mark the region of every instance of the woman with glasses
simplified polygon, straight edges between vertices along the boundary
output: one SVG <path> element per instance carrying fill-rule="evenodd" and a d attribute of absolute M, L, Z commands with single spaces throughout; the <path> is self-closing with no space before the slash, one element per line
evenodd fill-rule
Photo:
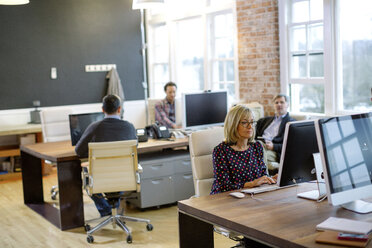
<path fill-rule="evenodd" d="M 255 123 L 253 113 L 249 108 L 244 105 L 236 105 L 230 109 L 225 119 L 224 126 L 224 132 L 225 140 L 214 148 L 213 155 L 214 180 L 210 194 L 214 194 L 249 187 L 255 187 L 265 183 L 270 184 L 275 183 L 275 178 L 268 177 L 266 166 L 264 162 L 263 147 L 261 143 L 254 140 L 255 134 Z"/>

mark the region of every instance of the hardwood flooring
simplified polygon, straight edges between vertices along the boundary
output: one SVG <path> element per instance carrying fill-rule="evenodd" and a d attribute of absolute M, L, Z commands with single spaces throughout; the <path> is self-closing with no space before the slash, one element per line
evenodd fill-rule
<path fill-rule="evenodd" d="M 129 205 L 126 206 L 126 214 L 130 216 L 145 218 L 150 219 L 154 227 L 154 231 L 148 232 L 146 229 L 146 225 L 142 223 L 128 222 L 128 227 L 132 230 L 133 244 L 126 244 L 126 234 L 118 227 L 115 229 L 110 225 L 94 234 L 94 244 L 88 244 L 86 240 L 86 234 L 83 228 L 78 228 L 66 231 L 61 231 L 53 225 L 23 204 L 22 180 L 16 179 L 11 179 L 0 182 L 0 247 L 51 247 L 55 248 L 78 247 L 133 247 L 170 248 L 179 247 L 178 240 L 178 227 L 177 206 L 173 205 L 150 209 L 143 211 Z M 84 210 L 86 219 L 92 219 L 99 216 L 98 212 L 90 198 L 84 193 Z M 52 173 L 51 175 L 44 177 L 43 182 L 45 195 L 43 199 L 50 199 L 50 190 L 51 186 L 56 184 L 57 180 L 56 174 Z M 237 243 L 219 234 L 215 234 L 215 247 L 232 247 Z M 45 200 L 52 202 L 52 200 Z"/>

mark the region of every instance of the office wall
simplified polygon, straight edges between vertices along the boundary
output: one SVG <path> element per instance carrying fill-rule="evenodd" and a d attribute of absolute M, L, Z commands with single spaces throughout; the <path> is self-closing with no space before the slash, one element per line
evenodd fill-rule
<path fill-rule="evenodd" d="M 280 92 L 280 77 L 279 42 L 278 7 L 278 0 L 236 0 L 237 12 L 238 45 L 239 63 L 240 99 L 244 102 L 260 102 L 264 107 L 265 115 L 272 115 L 274 112 L 272 101 L 273 97 Z"/>
<path fill-rule="evenodd" d="M 41 100 L 41 106 L 53 106 L 94 103 L 100 102 L 106 91 L 107 83 L 105 77 L 107 72 L 85 72 L 85 65 L 100 64 L 116 64 L 125 94 L 127 100 L 135 100 L 144 99 L 142 84 L 143 77 L 142 58 L 140 52 L 141 47 L 140 16 L 139 10 L 131 10 L 132 0 L 31 0 L 29 5 L 11 6 L 0 5 L 0 110 L 32 107 L 32 100 Z M 57 79 L 51 79 L 51 67 L 57 67 Z"/>

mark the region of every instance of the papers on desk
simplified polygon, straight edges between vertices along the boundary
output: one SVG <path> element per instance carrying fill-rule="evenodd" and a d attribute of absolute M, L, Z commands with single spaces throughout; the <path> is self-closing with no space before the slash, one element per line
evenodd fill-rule
<path fill-rule="evenodd" d="M 364 234 L 368 234 L 372 232 L 372 223 L 368 222 L 352 220 L 343 218 L 329 217 L 329 218 L 316 226 L 317 231 L 318 230 L 329 230 L 338 231 L 346 233 Z"/>

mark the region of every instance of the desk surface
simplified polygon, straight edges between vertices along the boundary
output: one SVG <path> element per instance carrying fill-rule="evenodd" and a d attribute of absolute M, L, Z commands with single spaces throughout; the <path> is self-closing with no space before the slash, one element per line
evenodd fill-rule
<path fill-rule="evenodd" d="M 21 146 L 21 150 L 30 154 L 38 158 L 48 160 L 54 162 L 58 162 L 78 159 L 78 158 L 75 152 L 75 147 L 71 145 L 71 141 L 61 141 L 57 142 L 39 143 Z M 142 142 L 138 143 L 138 153 L 142 153 L 166 148 L 172 148 L 184 146 L 188 146 L 188 138 L 184 138 L 180 139 L 177 139 L 173 141 L 165 140 L 153 140 L 151 139 L 147 142 Z"/>
<path fill-rule="evenodd" d="M 39 133 L 42 131 L 41 124 L 24 124 L 22 125 L 0 125 L 0 136 L 11 135 L 23 134 L 32 133 Z"/>
<path fill-rule="evenodd" d="M 242 234 L 247 237 L 264 241 L 269 244 L 281 247 L 333 247 L 316 243 L 315 240 L 318 234 L 316 230 L 316 225 L 331 216 L 372 222 L 372 214 L 358 214 L 344 209 L 340 207 L 334 207 L 328 204 L 327 200 L 320 203 L 314 201 L 298 198 L 296 194 L 317 188 L 315 183 L 307 183 L 299 186 L 255 195 L 253 199 L 248 195 L 242 199 L 237 199 L 230 196 L 226 193 L 190 199 L 178 202 L 179 211 L 193 217 L 205 222 L 221 226 Z M 372 247 L 371 241 L 367 247 Z"/>

